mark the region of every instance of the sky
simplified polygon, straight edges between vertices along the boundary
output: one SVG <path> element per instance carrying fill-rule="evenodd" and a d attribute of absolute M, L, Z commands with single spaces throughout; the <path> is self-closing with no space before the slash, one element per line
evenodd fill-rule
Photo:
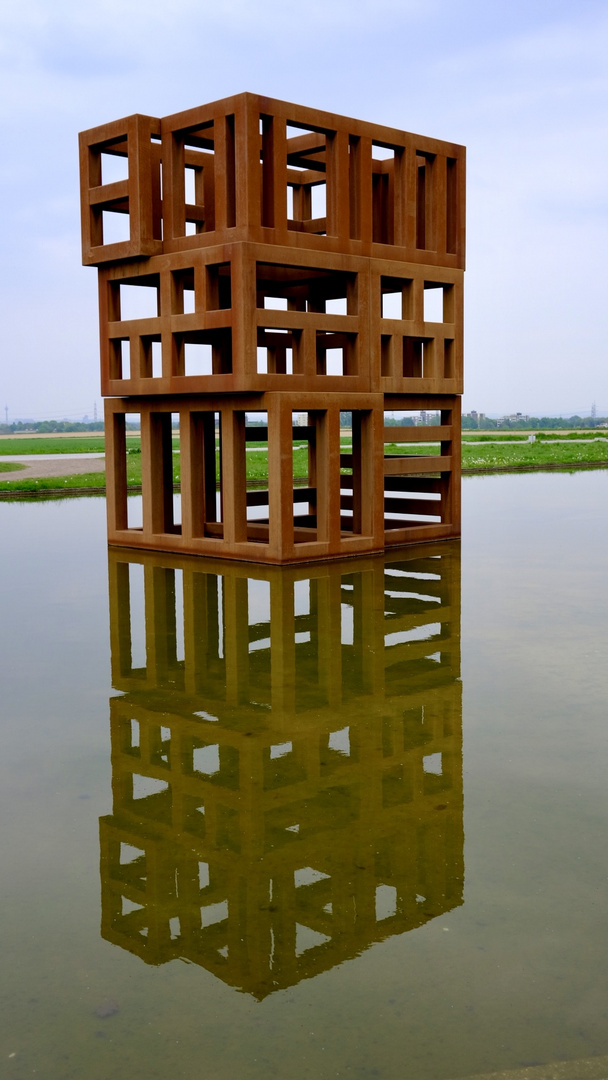
<path fill-rule="evenodd" d="M 462 144 L 467 146 L 467 271 L 465 279 L 465 411 L 542 415 L 608 413 L 608 356 L 606 268 L 608 245 L 608 3 L 600 0 L 306 0 L 90 0 L 6 0 L 0 10 L 0 183 L 2 208 L 0 275 L 0 418 L 81 418 L 102 412 L 99 387 L 96 270 L 81 267 L 77 132 L 136 112 L 161 116 L 246 90 Z"/>

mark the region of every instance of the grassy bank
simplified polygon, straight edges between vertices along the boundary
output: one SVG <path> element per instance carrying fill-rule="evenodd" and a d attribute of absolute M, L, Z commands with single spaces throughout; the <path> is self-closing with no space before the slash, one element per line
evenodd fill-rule
<path fill-rule="evenodd" d="M 556 441 L 563 440 L 574 441 L 578 440 L 587 441 L 597 439 L 608 439 L 608 430 L 591 429 L 572 431 L 532 432 L 508 433 L 472 431 L 468 430 L 462 432 L 462 442 L 486 443 L 491 442 L 528 442 L 531 434 L 535 434 L 535 439 L 541 441 Z"/>
<path fill-rule="evenodd" d="M 26 466 L 16 462 L 0 462 L 0 472 L 11 472 L 15 471 L 24 470 Z"/>
<path fill-rule="evenodd" d="M 576 467 L 584 463 L 608 463 L 608 440 L 593 442 L 555 442 L 542 440 L 531 443 L 501 444 L 472 446 L 463 444 L 462 451 L 463 469 L 496 469 L 553 466 L 558 465 L 565 467 L 571 465 Z"/>

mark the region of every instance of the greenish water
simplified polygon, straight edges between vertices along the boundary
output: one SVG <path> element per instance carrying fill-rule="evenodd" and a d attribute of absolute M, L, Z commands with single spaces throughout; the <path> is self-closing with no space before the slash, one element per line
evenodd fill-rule
<path fill-rule="evenodd" d="M 606 696 L 608 473 L 469 477 L 463 482 L 464 540 L 353 563 L 279 571 L 113 551 L 107 561 L 103 499 L 0 505 L 2 686 L 0 1077 L 90 1080 L 223 1080 L 359 1078 L 443 1080 L 544 1065 L 607 1054 Z"/>

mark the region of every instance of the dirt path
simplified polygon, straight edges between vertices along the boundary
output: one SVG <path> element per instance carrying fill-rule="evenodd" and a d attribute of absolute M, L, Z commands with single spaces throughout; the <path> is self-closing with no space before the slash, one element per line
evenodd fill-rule
<path fill-rule="evenodd" d="M 60 454 L 49 460 L 28 461 L 28 457 L 24 455 L 18 463 L 27 467 L 0 473 L 0 479 L 13 481 L 57 477 L 63 477 L 88 473 L 105 473 L 105 459 L 103 455 L 94 458 L 90 457 L 82 458 L 82 455 L 72 456 L 65 454 Z"/>

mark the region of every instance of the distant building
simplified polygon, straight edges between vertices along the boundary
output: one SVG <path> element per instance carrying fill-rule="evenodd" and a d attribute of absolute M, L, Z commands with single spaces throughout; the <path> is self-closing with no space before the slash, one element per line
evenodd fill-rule
<path fill-rule="evenodd" d="M 529 415 L 524 414 L 517 412 L 518 413 L 506 415 L 500 418 L 498 418 L 496 422 L 498 427 L 505 426 L 503 425 L 519 422 L 528 422 L 530 419 Z"/>

